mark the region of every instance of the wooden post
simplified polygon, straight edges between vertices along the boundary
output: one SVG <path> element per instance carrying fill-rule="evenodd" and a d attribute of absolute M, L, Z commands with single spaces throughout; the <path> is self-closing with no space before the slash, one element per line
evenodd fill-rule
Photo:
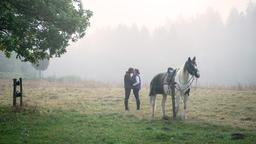
<path fill-rule="evenodd" d="M 23 94 L 22 90 L 23 92 L 22 85 L 22 78 L 19 78 L 19 80 L 15 79 L 13 79 L 13 106 L 16 106 L 16 98 L 19 97 L 20 97 L 20 106 L 22 106 L 22 96 L 23 96 L 22 92 Z M 17 91 L 17 86 L 21 87 L 19 89 L 19 91 Z"/>
<path fill-rule="evenodd" d="M 19 78 L 20 90 L 20 106 L 22 106 L 22 98 L 23 94 L 22 89 L 22 78 Z"/>
<path fill-rule="evenodd" d="M 173 115 L 173 119 L 176 119 L 176 115 L 175 104 L 175 88 L 174 84 L 171 88 L 172 93 L 171 98 L 172 96 L 172 105 Z"/>
<path fill-rule="evenodd" d="M 13 79 L 13 106 L 16 106 L 16 83 L 17 79 Z"/>

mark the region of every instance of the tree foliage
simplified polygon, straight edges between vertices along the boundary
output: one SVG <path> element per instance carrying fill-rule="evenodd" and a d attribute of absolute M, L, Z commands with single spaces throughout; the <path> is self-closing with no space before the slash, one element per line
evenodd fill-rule
<path fill-rule="evenodd" d="M 66 52 L 66 48 L 71 40 L 74 42 L 83 37 L 87 28 L 89 25 L 89 19 L 92 15 L 92 12 L 88 10 L 83 10 L 81 0 L 0 0 L 0 51 L 3 51 L 6 56 L 9 58 L 14 51 L 16 53 L 16 57 L 24 61 L 29 61 L 33 63 L 37 63 L 41 59 L 50 58 L 54 56 L 58 57 Z"/>

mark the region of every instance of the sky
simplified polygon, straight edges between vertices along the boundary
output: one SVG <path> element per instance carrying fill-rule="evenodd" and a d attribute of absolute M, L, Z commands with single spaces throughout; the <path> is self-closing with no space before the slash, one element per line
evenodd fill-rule
<path fill-rule="evenodd" d="M 249 2 L 255 2 L 256 0 L 82 0 L 85 9 L 89 9 L 93 11 L 94 14 L 90 21 L 91 21 L 91 28 L 87 31 L 90 33 L 97 29 L 104 27 L 115 27 L 120 24 L 131 25 L 135 24 L 140 27 L 144 26 L 152 30 L 169 22 L 174 22 L 179 19 L 190 19 L 197 16 L 199 14 L 206 13 L 207 9 L 211 8 L 216 11 L 221 15 L 223 21 L 225 22 L 231 10 L 235 7 L 239 12 L 243 12 L 246 9 Z"/>

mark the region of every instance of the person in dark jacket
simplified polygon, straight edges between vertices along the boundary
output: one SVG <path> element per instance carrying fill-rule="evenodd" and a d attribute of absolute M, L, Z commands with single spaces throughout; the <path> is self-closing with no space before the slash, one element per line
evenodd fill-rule
<path fill-rule="evenodd" d="M 129 98 L 131 91 L 132 87 L 133 88 L 132 84 L 133 84 L 132 78 L 134 71 L 134 69 L 133 68 L 129 68 L 124 77 L 124 84 L 125 92 L 125 96 L 124 103 L 126 112 L 127 111 L 129 110 L 128 103 Z"/>
<path fill-rule="evenodd" d="M 133 84 L 133 93 L 136 99 L 137 110 L 140 110 L 140 103 L 139 92 L 141 88 L 141 79 L 139 75 L 140 73 L 138 69 L 135 69 L 134 72 L 132 79 L 134 83 Z"/>

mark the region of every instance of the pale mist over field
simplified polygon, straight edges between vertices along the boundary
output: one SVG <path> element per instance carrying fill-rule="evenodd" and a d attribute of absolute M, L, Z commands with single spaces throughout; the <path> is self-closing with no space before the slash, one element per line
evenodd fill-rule
<path fill-rule="evenodd" d="M 195 0 L 187 1 L 183 0 L 179 1 L 165 0 L 110 0 L 106 1 L 98 0 L 83 0 L 84 9 L 90 9 L 95 13 L 91 21 L 91 27 L 88 29 L 86 37 L 76 43 L 72 43 L 67 50 L 68 52 L 60 58 L 51 59 L 49 68 L 45 73 L 46 76 L 60 76 L 71 75 L 78 76 L 84 79 L 94 80 L 108 82 L 122 83 L 125 71 L 130 67 L 135 67 L 140 69 L 143 83 L 148 83 L 155 74 L 166 71 L 167 67 L 181 67 L 189 56 L 196 56 L 201 76 L 198 82 L 201 85 L 227 85 L 248 84 L 256 84 L 256 1 L 242 0 Z"/>

